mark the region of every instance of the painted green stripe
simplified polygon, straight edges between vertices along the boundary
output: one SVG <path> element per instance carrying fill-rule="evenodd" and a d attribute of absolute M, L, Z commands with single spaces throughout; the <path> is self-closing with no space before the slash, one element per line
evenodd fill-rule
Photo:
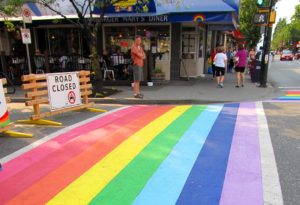
<path fill-rule="evenodd" d="M 172 123 L 151 142 L 148 146 L 144 148 L 138 156 L 133 160 L 89 203 L 94 205 L 101 204 L 101 205 L 108 204 L 113 205 L 120 204 L 124 205 L 131 204 L 153 174 L 157 169 L 162 162 L 168 155 L 184 133 L 185 133 L 190 126 L 196 119 L 206 108 L 206 106 L 194 106 L 189 109 Z"/>
<path fill-rule="evenodd" d="M 4 127 L 10 123 L 10 120 L 9 119 L 3 123 L 0 123 L 0 127 Z"/>

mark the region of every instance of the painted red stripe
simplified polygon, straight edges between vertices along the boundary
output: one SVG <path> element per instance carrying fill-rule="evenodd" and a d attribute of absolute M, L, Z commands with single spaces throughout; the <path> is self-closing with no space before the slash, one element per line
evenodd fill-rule
<path fill-rule="evenodd" d="M 21 171 L 15 175 L 4 181 L 0 183 L 0 187 L 6 187 L 6 193 L 0 193 L 0 202 L 2 199 L 5 203 L 5 199 L 9 199 L 13 197 L 37 181 L 69 160 L 83 152 L 95 143 L 108 135 L 109 135 L 119 128 L 129 123 L 134 119 L 148 112 L 150 112 L 154 109 L 151 107 L 144 107 L 143 109 L 139 109 L 129 115 L 124 116 L 120 118 L 108 125 L 92 131 L 82 129 L 80 137 L 77 138 L 62 146 L 54 147 L 55 151 L 36 163 L 32 163 L 29 167 Z M 27 161 L 23 161 L 24 164 L 28 163 Z M 96 119 L 94 123 L 98 124 Z M 44 151 L 40 150 L 41 154 Z M 4 169 L 8 172 L 10 170 Z"/>
<path fill-rule="evenodd" d="M 168 106 L 163 107 L 157 107 L 152 109 L 152 111 L 136 119 L 130 123 L 122 127 L 112 134 L 104 137 L 96 143 L 95 143 L 88 149 L 72 159 L 57 169 L 50 173 L 39 181 L 26 189 L 26 190 L 17 196 L 6 204 L 17 204 L 21 203 L 30 204 L 44 204 L 52 198 L 64 188 L 80 176 L 109 153 L 117 146 L 134 134 L 136 132 L 158 117 L 166 112 L 173 107 Z M 131 118 L 133 116 L 128 116 Z"/>
<path fill-rule="evenodd" d="M 0 118 L 0 122 L 4 122 L 7 121 L 8 117 L 8 111 L 6 111 L 4 115 Z"/>
<path fill-rule="evenodd" d="M 287 94 L 298 95 L 300 95 L 300 91 L 287 91 Z"/>
<path fill-rule="evenodd" d="M 79 136 L 85 131 L 86 132 L 94 130 L 109 124 L 120 118 L 139 110 L 144 109 L 140 107 L 130 107 L 125 109 L 124 109 L 103 117 L 74 129 L 70 132 L 66 132 L 45 143 L 18 157 L 4 164 L 3 165 L 4 169 L 0 175 L 0 183 L 12 176 L 16 174 L 24 169 L 41 160 L 53 152 L 60 147 Z"/>

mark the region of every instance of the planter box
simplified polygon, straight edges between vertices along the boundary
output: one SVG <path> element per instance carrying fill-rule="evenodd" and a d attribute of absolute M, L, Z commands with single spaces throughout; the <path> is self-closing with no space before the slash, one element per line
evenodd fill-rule
<path fill-rule="evenodd" d="M 160 82 L 165 80 L 165 73 L 153 73 L 151 77 L 152 81 L 155 82 Z"/>

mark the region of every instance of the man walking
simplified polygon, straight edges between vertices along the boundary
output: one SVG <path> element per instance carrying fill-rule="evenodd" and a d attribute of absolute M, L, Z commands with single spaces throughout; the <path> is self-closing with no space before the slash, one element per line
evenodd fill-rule
<path fill-rule="evenodd" d="M 133 68 L 134 86 L 134 97 L 137 98 L 143 98 L 143 96 L 140 92 L 140 81 L 144 80 L 143 79 L 143 68 L 145 56 L 145 53 L 141 45 L 141 43 L 142 41 L 140 36 L 136 36 L 135 41 L 131 48 L 131 57 L 133 61 Z"/>

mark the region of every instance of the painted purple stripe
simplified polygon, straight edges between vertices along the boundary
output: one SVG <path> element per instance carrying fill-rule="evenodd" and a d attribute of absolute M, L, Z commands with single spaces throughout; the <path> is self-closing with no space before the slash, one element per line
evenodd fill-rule
<path fill-rule="evenodd" d="M 221 199 L 220 204 L 225 205 L 243 204 L 244 205 L 263 204 L 262 176 L 260 158 L 260 150 L 258 128 L 257 119 L 255 111 L 255 103 L 242 103 L 239 110 L 230 153 Z"/>

